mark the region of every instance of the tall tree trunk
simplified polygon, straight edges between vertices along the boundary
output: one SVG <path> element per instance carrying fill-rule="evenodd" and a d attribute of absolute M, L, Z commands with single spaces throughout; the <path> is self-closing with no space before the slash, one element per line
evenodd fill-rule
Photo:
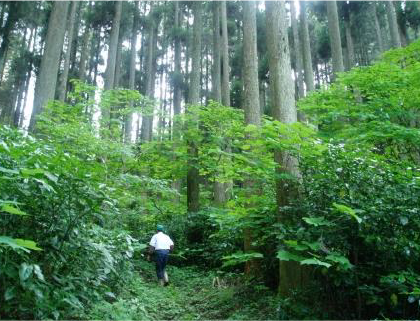
<path fill-rule="evenodd" d="M 230 90 L 229 77 L 230 79 L 229 70 L 229 64 L 228 39 L 227 18 L 226 5 L 226 1 L 220 1 L 220 9 L 221 31 L 222 34 L 221 45 L 222 73 L 222 84 L 221 88 L 222 100 L 222 104 L 225 106 L 230 106 Z"/>
<path fill-rule="evenodd" d="M 108 52 L 107 66 L 105 74 L 105 79 L 104 90 L 114 89 L 116 60 L 117 54 L 119 37 L 119 33 L 121 18 L 122 5 L 122 1 L 115 1 L 115 11 L 112 26 Z"/>
<path fill-rule="evenodd" d="M 6 58 L 9 46 L 10 40 L 11 39 L 10 34 L 14 28 L 16 23 L 18 19 L 18 6 L 20 5 L 18 2 L 10 1 L 8 2 L 9 8 L 8 13 L 7 20 L 3 28 L 1 28 L 2 34 L 2 41 L 0 47 L 0 84 L 4 73 L 4 69 L 6 64 Z M 4 6 L 3 9 L 4 12 Z M 0 22 L 3 23 L 3 21 Z"/>
<path fill-rule="evenodd" d="M 349 70 L 354 66 L 355 59 L 354 44 L 352 35 L 351 31 L 352 19 L 352 13 L 351 13 L 349 8 L 347 8 L 344 20 L 345 27 L 346 43 L 348 59 L 348 64 L 346 69 Z M 347 7 L 350 4 L 346 4 Z"/>
<path fill-rule="evenodd" d="M 74 30 L 76 11 L 78 5 L 78 1 L 71 1 L 70 14 L 68 21 L 68 30 L 67 43 L 68 41 L 65 57 L 63 73 L 62 72 L 60 83 L 58 90 L 59 94 L 59 100 L 63 102 L 65 101 L 66 97 L 68 77 L 70 64 L 70 55 L 72 51 L 73 40 L 74 34 Z"/>
<path fill-rule="evenodd" d="M 379 52 L 382 53 L 384 50 L 384 46 L 382 37 L 381 30 L 379 22 L 377 15 L 376 6 L 376 1 L 373 1 L 371 5 L 370 4 L 371 14 L 374 21 L 374 25 L 378 47 Z"/>
<path fill-rule="evenodd" d="M 274 118 L 284 123 L 289 124 L 297 122 L 297 115 L 294 97 L 294 85 L 291 75 L 290 57 L 288 45 L 287 22 L 285 6 L 284 2 L 266 1 L 266 20 L 267 40 L 270 76 L 270 91 Z M 279 293 L 286 294 L 300 286 L 301 286 L 301 270 L 299 265 L 295 262 L 280 261 L 279 276 Z M 278 217 L 279 221 L 284 223 L 291 219 L 288 213 L 284 212 L 283 208 L 288 207 L 291 200 L 297 196 L 297 190 L 293 179 L 281 179 L 276 182 L 278 211 Z M 277 174 L 287 174 L 296 179 L 299 175 L 297 159 L 288 152 L 276 150 L 275 153 L 275 159 L 278 164 Z"/>
<path fill-rule="evenodd" d="M 181 46 L 180 35 L 177 33 L 174 40 L 174 78 L 175 76 L 174 83 L 174 96 L 173 100 L 174 116 L 180 115 L 181 111 L 181 91 L 182 83 L 181 60 Z M 179 2 L 175 0 L 175 28 L 178 32 L 181 26 L 180 21 L 180 17 Z M 176 125 L 174 125 L 174 135 L 178 135 L 178 129 Z"/>
<path fill-rule="evenodd" d="M 258 66 L 257 45 L 256 9 L 256 1 L 245 1 L 242 3 L 243 9 L 243 81 L 244 85 L 243 98 L 243 108 L 245 115 L 245 125 L 253 125 L 257 127 L 261 127 L 261 118 L 259 102 Z M 254 231 L 250 228 L 244 229 L 244 252 L 252 252 L 256 250 L 254 243 L 253 245 L 254 235 Z M 255 180 L 249 177 L 245 180 L 244 185 L 250 197 L 260 193 L 260 188 Z M 260 267 L 257 260 L 249 260 L 245 266 L 245 274 L 251 276 L 260 275 Z"/>
<path fill-rule="evenodd" d="M 301 46 L 299 37 L 299 33 L 298 22 L 296 16 L 295 2 L 291 0 L 290 4 L 291 16 L 291 20 L 293 36 L 293 40 L 295 52 L 296 60 L 296 68 L 298 93 L 298 97 L 300 98 L 304 97 L 304 91 L 303 80 L 302 67 L 303 61 L 302 63 Z M 269 40 L 267 43 L 268 44 Z"/>
<path fill-rule="evenodd" d="M 91 35 L 91 33 L 88 26 L 86 24 L 85 29 L 83 36 L 81 50 L 80 60 L 79 67 L 79 78 L 83 83 L 86 79 L 86 63 L 88 58 L 89 46 Z"/>
<path fill-rule="evenodd" d="M 36 80 L 32 115 L 30 122 L 30 131 L 35 131 L 36 118 L 42 111 L 48 101 L 54 99 L 57 81 L 57 75 L 59 67 L 60 56 L 64 41 L 64 37 L 66 28 L 66 24 L 64 23 L 67 19 L 67 14 L 69 5 L 69 1 L 58 1 L 53 3 L 52 11 L 49 19 L 44 52 L 42 56 L 41 64 L 39 74 Z"/>
<path fill-rule="evenodd" d="M 122 85 L 120 83 L 121 79 L 121 75 L 122 53 L 122 45 L 123 39 L 121 34 L 120 34 L 117 47 L 116 63 L 115 67 L 115 71 L 114 88 L 118 88 Z"/>
<path fill-rule="evenodd" d="M 213 100 L 221 103 L 222 98 L 221 93 L 221 54 L 220 19 L 220 13 L 219 2 L 213 2 L 213 61 L 212 82 Z M 217 206 L 222 206 L 226 203 L 225 188 L 225 183 L 218 181 L 216 176 L 214 184 L 214 201 Z"/>
<path fill-rule="evenodd" d="M 337 9 L 337 5 L 336 1 L 326 1 L 328 18 L 329 37 L 330 39 L 332 56 L 333 76 L 334 81 L 338 72 L 344 72 L 343 58 L 340 33 L 338 15 Z"/>
<path fill-rule="evenodd" d="M 160 21 L 152 21 L 152 22 L 149 28 L 149 35 L 147 45 L 147 49 L 145 70 L 146 74 L 145 79 L 146 88 L 145 89 L 145 93 L 147 97 L 153 100 L 155 91 L 155 82 L 156 76 L 154 70 L 156 67 L 157 39 L 157 28 Z M 142 119 L 141 136 L 141 140 L 144 142 L 148 142 L 152 140 L 153 122 L 153 117 L 154 109 L 148 111 L 147 115 L 143 115 Z M 152 8 L 149 14 L 152 14 Z"/>
<path fill-rule="evenodd" d="M 401 41 L 399 32 L 398 27 L 397 19 L 394 4 L 393 6 L 393 1 L 387 1 L 385 2 L 387 15 L 390 31 L 392 43 L 392 47 L 396 48 L 400 48 L 401 46 Z"/>
<path fill-rule="evenodd" d="M 307 19 L 306 2 L 304 1 L 300 1 L 300 12 L 301 30 L 302 42 L 303 54 L 304 76 L 305 83 L 307 92 L 315 90 L 314 81 L 314 77 L 313 73 L 312 62 L 310 42 Z"/>
<path fill-rule="evenodd" d="M 200 104 L 200 91 L 201 87 L 200 82 L 200 73 L 202 26 L 202 4 L 200 0 L 193 3 L 193 14 L 194 18 L 193 27 L 192 50 L 191 55 L 192 63 L 190 77 L 189 94 L 189 98 L 188 100 L 191 105 L 196 105 Z M 188 161 L 187 184 L 187 206 L 189 212 L 196 212 L 200 209 L 199 196 L 199 172 L 197 159 L 198 157 L 198 147 L 194 141 L 191 138 L 188 142 L 188 153 L 189 157 Z M 192 125 L 197 127 L 197 124 Z"/>
<path fill-rule="evenodd" d="M 139 14 L 136 9 L 133 13 L 133 22 L 131 34 L 130 49 L 130 54 L 129 77 L 129 90 L 135 90 L 135 85 L 136 63 L 136 58 L 137 50 L 136 52 L 137 38 L 138 28 Z M 125 143 L 131 143 L 132 127 L 133 113 L 130 111 L 125 117 Z M 133 104 L 131 102 L 130 107 L 133 107 Z"/>

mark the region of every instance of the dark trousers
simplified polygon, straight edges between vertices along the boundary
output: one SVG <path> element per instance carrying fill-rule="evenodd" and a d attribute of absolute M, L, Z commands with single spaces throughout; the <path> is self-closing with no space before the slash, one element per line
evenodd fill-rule
<path fill-rule="evenodd" d="M 159 279 L 163 279 L 164 277 L 164 273 L 165 269 L 168 259 L 169 250 L 156 250 L 155 253 L 156 268 L 157 278 Z"/>

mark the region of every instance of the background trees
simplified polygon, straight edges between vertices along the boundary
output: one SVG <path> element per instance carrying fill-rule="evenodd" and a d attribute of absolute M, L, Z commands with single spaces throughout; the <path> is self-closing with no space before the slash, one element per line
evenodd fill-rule
<path fill-rule="evenodd" d="M 90 303 L 116 297 L 129 278 L 118 278 L 118 274 L 134 275 L 134 265 L 142 258 L 141 250 L 156 222 L 164 222 L 180 247 L 173 262 L 182 267 L 195 264 L 218 270 L 222 278 L 231 280 L 227 288 L 249 295 L 251 288 L 272 298 L 270 317 L 280 303 L 282 318 L 336 318 L 417 317 L 418 286 L 417 223 L 419 146 L 418 79 L 418 44 L 419 8 L 416 2 L 343 1 L 315 2 L 146 2 L 4 2 L 0 3 L 0 175 L 0 283 L 6 292 L 0 295 L 0 306 L 6 306 L 6 318 L 85 318 Z M 271 294 L 280 288 L 280 300 Z M 245 271 L 247 283 L 237 275 Z M 400 49 L 386 53 L 392 46 Z"/>

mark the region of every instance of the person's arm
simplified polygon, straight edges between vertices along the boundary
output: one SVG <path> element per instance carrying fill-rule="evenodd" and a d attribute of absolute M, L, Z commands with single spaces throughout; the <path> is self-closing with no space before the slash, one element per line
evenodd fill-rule
<path fill-rule="evenodd" d="M 148 251 L 147 260 L 150 261 L 151 259 L 151 254 L 154 252 L 155 248 L 155 247 L 150 245 Z"/>

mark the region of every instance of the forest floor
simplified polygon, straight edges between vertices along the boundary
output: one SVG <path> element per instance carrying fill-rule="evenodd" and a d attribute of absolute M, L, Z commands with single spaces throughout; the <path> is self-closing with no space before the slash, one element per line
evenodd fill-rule
<path fill-rule="evenodd" d="M 213 285 L 215 275 L 211 273 L 206 273 L 190 268 L 179 268 L 172 266 L 167 267 L 170 280 L 169 286 L 165 287 L 158 286 L 153 263 L 140 262 L 138 266 L 138 277 L 133 279 L 130 285 L 124 288 L 113 302 L 103 301 L 99 302 L 93 306 L 85 317 L 89 319 L 126 320 L 183 320 L 224 319 L 238 320 L 251 319 L 277 319 L 276 306 L 276 299 L 272 292 L 261 285 L 255 285 L 251 288 L 243 283 L 235 283 L 227 284 L 226 279 L 220 279 L 222 284 L 218 286 Z"/>

